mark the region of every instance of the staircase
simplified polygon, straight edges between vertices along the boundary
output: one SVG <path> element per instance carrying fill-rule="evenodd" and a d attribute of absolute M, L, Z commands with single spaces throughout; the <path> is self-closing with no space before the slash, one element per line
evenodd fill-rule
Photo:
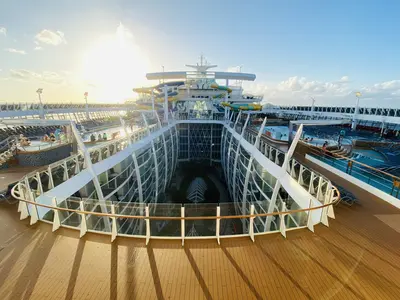
<path fill-rule="evenodd" d="M 351 146 L 347 145 L 342 145 L 339 149 L 337 146 L 333 147 L 332 151 L 330 146 L 326 149 L 329 150 L 332 154 L 340 156 L 349 157 L 351 156 L 351 152 L 352 152 Z"/>
<path fill-rule="evenodd" d="M 4 165 L 6 163 L 13 158 L 14 158 L 14 154 L 17 147 L 17 145 L 15 141 L 16 140 L 14 136 L 12 136 L 0 142 L 0 167 Z"/>

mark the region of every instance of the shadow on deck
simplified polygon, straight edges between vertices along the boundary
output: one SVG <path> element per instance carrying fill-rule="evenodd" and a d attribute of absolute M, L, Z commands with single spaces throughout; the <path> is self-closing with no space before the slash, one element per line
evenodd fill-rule
<path fill-rule="evenodd" d="M 16 205 L 0 204 L 0 299 L 400 299 L 400 233 L 394 224 L 400 224 L 400 211 L 356 188 L 350 187 L 361 203 L 350 207 L 340 205 L 335 208 L 336 220 L 330 220 L 330 227 L 316 226 L 314 234 L 306 229 L 288 232 L 287 240 L 278 234 L 258 236 L 254 244 L 249 238 L 222 239 L 220 247 L 215 240 L 187 240 L 184 247 L 177 241 L 152 240 L 147 248 L 144 240 L 118 237 L 114 243 L 110 244 L 110 237 L 97 234 L 87 234 L 79 240 L 79 232 L 63 228 L 52 234 L 50 224 L 40 223 L 30 227 L 27 221 L 19 221 Z"/>

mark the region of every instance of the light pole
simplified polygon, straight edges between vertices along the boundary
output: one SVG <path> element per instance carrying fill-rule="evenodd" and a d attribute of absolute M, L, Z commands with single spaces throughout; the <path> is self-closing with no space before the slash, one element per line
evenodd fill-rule
<path fill-rule="evenodd" d="M 164 83 L 165 79 L 164 78 L 164 74 L 165 70 L 164 72 L 165 68 L 163 64 L 162 66 L 163 72 L 163 79 L 162 83 Z"/>
<path fill-rule="evenodd" d="M 43 119 L 44 119 L 44 109 L 41 97 L 41 95 L 43 91 L 43 89 L 42 88 L 38 88 L 36 92 L 38 95 L 39 102 L 40 108 L 40 118 Z"/>
<path fill-rule="evenodd" d="M 354 131 L 356 128 L 356 117 L 358 113 L 359 107 L 359 103 L 361 95 L 362 96 L 360 92 L 356 92 L 355 95 L 357 99 L 355 110 L 353 116 L 352 123 L 352 127 L 350 128 Z"/>
<path fill-rule="evenodd" d="M 85 102 L 86 116 L 87 120 L 89 120 L 89 116 L 88 101 L 88 92 L 85 92 L 84 95 Z"/>
<path fill-rule="evenodd" d="M 314 111 L 315 103 L 316 101 L 314 97 L 310 97 L 312 101 L 312 105 L 311 109 L 312 113 Z"/>

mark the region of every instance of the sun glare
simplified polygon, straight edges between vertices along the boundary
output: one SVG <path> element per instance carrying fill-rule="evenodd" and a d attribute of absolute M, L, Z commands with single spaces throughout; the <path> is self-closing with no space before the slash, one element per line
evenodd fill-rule
<path fill-rule="evenodd" d="M 120 24 L 117 29 L 115 35 L 104 37 L 100 40 L 86 53 L 83 63 L 83 76 L 85 81 L 92 87 L 90 93 L 93 98 L 97 101 L 106 102 L 120 102 L 125 99 L 133 97 L 132 87 L 142 86 L 145 81 L 145 74 L 149 66 L 149 61 L 147 57 L 135 42 L 133 37 L 127 28 Z"/>

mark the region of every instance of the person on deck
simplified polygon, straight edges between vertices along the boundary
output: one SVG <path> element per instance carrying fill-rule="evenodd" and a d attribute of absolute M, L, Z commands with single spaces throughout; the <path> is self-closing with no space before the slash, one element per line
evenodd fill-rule
<path fill-rule="evenodd" d="M 322 150 L 324 155 L 326 154 L 328 143 L 326 140 L 322 146 Z"/>
<path fill-rule="evenodd" d="M 52 132 L 50 134 L 50 141 L 53 142 L 56 140 L 55 134 Z"/>

